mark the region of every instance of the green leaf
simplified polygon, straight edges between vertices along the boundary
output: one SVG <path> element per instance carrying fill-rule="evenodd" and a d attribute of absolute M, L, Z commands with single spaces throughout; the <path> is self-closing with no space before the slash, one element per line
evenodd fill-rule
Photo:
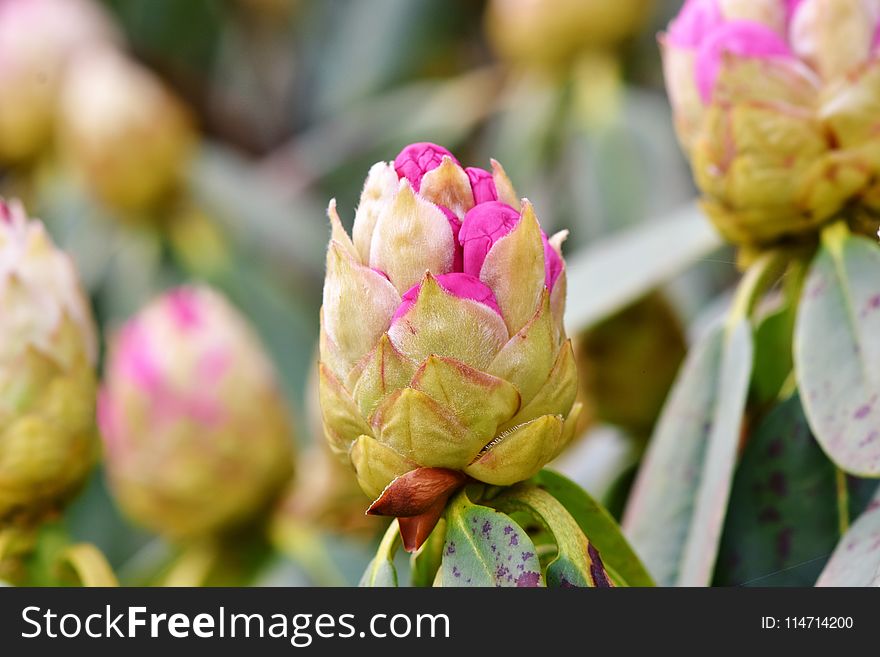
<path fill-rule="evenodd" d="M 733 473 L 750 376 L 753 352 L 750 325 L 741 317 L 725 328 L 717 327 L 701 339 L 690 352 L 663 411 L 636 481 L 623 523 L 624 529 L 659 585 L 705 586 L 710 583 L 719 544 Z"/>
<path fill-rule="evenodd" d="M 394 557 L 400 545 L 400 535 L 396 518 L 389 526 L 380 544 L 374 557 L 368 565 L 359 583 L 360 587 L 398 587 L 397 571 L 394 565 Z"/>
<path fill-rule="evenodd" d="M 567 266 L 568 287 L 572 290 L 589 290 L 589 294 L 572 294 L 568 300 L 566 323 L 569 334 L 576 334 L 625 307 L 679 272 L 695 261 L 720 247 L 721 239 L 695 205 L 691 204 L 666 217 L 649 220 L 642 226 L 594 243 L 591 247 L 569 258 Z"/>
<path fill-rule="evenodd" d="M 756 367 L 753 378 L 752 388 L 756 401 L 763 404 L 770 404 L 777 398 L 792 370 L 793 362 L 791 354 L 792 348 L 792 336 L 796 307 L 785 305 L 763 316 L 755 328 L 755 362 L 760 363 L 760 367 Z"/>
<path fill-rule="evenodd" d="M 878 493 L 864 512 L 841 539 L 815 585 L 836 587 L 855 586 L 863 587 L 867 586 L 880 587 L 880 493 Z"/>
<path fill-rule="evenodd" d="M 774 405 L 785 387 L 789 383 L 793 370 L 793 335 L 800 297 L 806 275 L 807 262 L 800 259 L 790 261 L 783 281 L 779 304 L 771 309 L 756 320 L 754 337 L 755 347 L 754 362 L 761 364 L 754 369 L 752 380 L 752 392 L 756 403 L 762 405 Z"/>
<path fill-rule="evenodd" d="M 508 516 L 487 507 L 471 503 L 465 491 L 461 491 L 448 505 L 446 515 L 447 527 L 446 540 L 441 568 L 441 580 L 444 587 L 536 587 L 545 586 L 535 545 L 523 529 Z"/>
<path fill-rule="evenodd" d="M 794 396 L 776 406 L 756 428 L 750 438 L 735 476 L 714 582 L 720 585 L 761 585 L 812 586 L 839 537 L 839 526 L 836 471 L 811 434 L 798 397 Z M 874 481 L 850 479 L 848 499 L 850 513 L 855 514 L 864 508 L 877 485 Z"/>
<path fill-rule="evenodd" d="M 592 498 L 588 493 L 564 476 L 548 470 L 543 470 L 531 481 L 559 501 L 571 515 L 583 533 L 599 552 L 607 568 L 617 573 L 628 586 L 654 586 L 653 580 L 632 548 L 615 520 L 604 507 Z"/>
<path fill-rule="evenodd" d="M 811 268 L 803 293 L 795 331 L 795 358 L 796 374 L 807 417 L 819 443 L 833 461 L 844 471 L 857 476 L 880 477 L 880 247 L 872 240 L 851 235 L 843 224 L 835 224 L 823 232 L 823 244 Z"/>
<path fill-rule="evenodd" d="M 564 506 L 547 491 L 532 484 L 519 484 L 492 501 L 498 508 L 514 513 L 524 511 L 539 521 L 552 536 L 556 546 L 556 555 L 547 566 L 545 575 L 548 587 L 610 587 L 614 578 L 607 570 L 596 546 L 590 543 L 578 524 Z"/>

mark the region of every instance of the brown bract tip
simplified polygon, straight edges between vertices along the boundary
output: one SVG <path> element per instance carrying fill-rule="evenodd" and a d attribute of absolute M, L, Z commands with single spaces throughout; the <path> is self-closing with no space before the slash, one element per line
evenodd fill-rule
<path fill-rule="evenodd" d="M 417 550 L 428 537 L 441 516 L 448 498 L 465 484 L 467 476 L 460 471 L 443 468 L 431 468 L 425 467 L 410 471 L 392 481 L 368 509 L 367 514 L 397 517 L 405 551 L 412 552 Z"/>

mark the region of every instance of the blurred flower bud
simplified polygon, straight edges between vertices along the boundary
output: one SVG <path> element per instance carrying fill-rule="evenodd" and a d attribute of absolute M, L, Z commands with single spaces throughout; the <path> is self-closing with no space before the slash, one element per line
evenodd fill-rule
<path fill-rule="evenodd" d="M 334 450 L 351 458 L 363 490 L 375 501 L 370 512 L 412 520 L 428 509 L 437 515 L 450 492 L 468 476 L 492 484 L 507 485 L 529 478 L 560 451 L 572 435 L 579 407 L 574 405 L 577 383 L 574 356 L 561 324 L 565 300 L 565 271 L 560 249 L 564 233 L 547 240 L 528 201 L 520 205 L 502 168 L 494 162 L 492 179 L 498 200 L 485 201 L 485 176 L 470 176 L 444 148 L 418 143 L 405 149 L 394 163 L 378 163 L 371 170 L 356 214 L 352 240 L 344 231 L 332 202 L 329 211 L 332 226 L 322 312 L 320 392 L 325 434 Z"/>
<path fill-rule="evenodd" d="M 136 520 L 171 538 L 180 539 L 216 533 L 244 522 L 272 501 L 291 474 L 292 446 L 288 416 L 271 365 L 246 321 L 218 294 L 206 288 L 183 287 L 168 292 L 141 311 L 121 328 L 112 345 L 98 407 L 98 417 L 106 448 L 107 468 L 112 488 L 123 509 Z"/>
<path fill-rule="evenodd" d="M 90 311 L 71 260 L 55 248 L 41 223 L 27 219 L 19 203 L 8 205 L 0 199 L 0 524 L 11 517 L 37 521 L 41 514 L 61 504 L 83 482 L 95 461 L 97 441 L 94 423 L 96 338 Z"/>
<path fill-rule="evenodd" d="M 637 32 L 645 22 L 653 7 L 653 0 L 490 0 L 485 19 L 486 29 L 491 45 L 501 57 L 516 63 L 551 67 L 567 63 L 584 50 L 612 48 Z"/>
<path fill-rule="evenodd" d="M 581 414 L 581 418 L 601 421 L 621 427 L 636 437 L 647 437 L 652 429 L 674 380 L 687 349 L 686 336 L 675 311 L 660 293 L 654 293 L 577 336 L 574 344 L 579 373 L 578 398 L 590 412 Z"/>
<path fill-rule="evenodd" d="M 14 162 L 31 158 L 47 144 L 51 135 L 57 93 L 65 68 L 77 51 L 90 44 L 117 41 L 117 35 L 108 18 L 98 5 L 88 0 L 1 0 L 0 5 L 0 162 Z"/>
<path fill-rule="evenodd" d="M 62 142 L 69 160 L 99 197 L 109 205 L 124 210 L 139 210 L 148 208 L 173 192 L 179 183 L 194 142 L 194 134 L 189 113 L 154 74 L 115 50 L 96 47 L 81 54 L 72 65 L 62 90 L 60 117 Z"/>
<path fill-rule="evenodd" d="M 667 84 L 680 139 L 689 157 L 707 210 L 721 232 L 733 243 L 759 245 L 814 231 L 846 207 L 872 212 L 879 209 L 880 138 L 876 108 L 880 98 L 880 64 L 877 55 L 880 2 L 867 0 L 688 0 L 661 40 Z"/>
<path fill-rule="evenodd" d="M 279 509 L 279 521 L 290 518 L 309 525 L 317 525 L 323 528 L 344 533 L 374 534 L 382 525 L 379 519 L 365 514 L 364 510 L 370 501 L 364 494 L 351 467 L 336 457 L 323 437 L 323 429 L 318 387 L 318 368 L 316 362 L 310 373 L 307 385 L 305 404 L 306 418 L 312 441 L 309 447 L 298 459 L 297 473 Z"/>

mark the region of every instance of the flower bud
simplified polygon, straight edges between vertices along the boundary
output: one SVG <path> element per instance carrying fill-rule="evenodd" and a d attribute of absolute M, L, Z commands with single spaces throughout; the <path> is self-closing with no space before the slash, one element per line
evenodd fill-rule
<path fill-rule="evenodd" d="M 487 34 L 491 44 L 501 57 L 517 63 L 551 67 L 566 63 L 583 50 L 612 48 L 637 32 L 643 25 L 653 6 L 653 0 L 491 0 L 488 5 L 485 21 Z"/>
<path fill-rule="evenodd" d="M 116 208 L 129 211 L 146 209 L 172 193 L 179 182 L 193 144 L 194 136 L 189 113 L 154 74 L 117 52 L 106 48 L 94 48 L 80 55 L 72 65 L 62 90 L 60 113 L 60 128 L 67 157 L 86 182 L 104 202 Z"/>
<path fill-rule="evenodd" d="M 50 140 L 58 89 L 68 64 L 79 51 L 90 44 L 113 43 L 119 39 L 115 29 L 99 6 L 89 0 L 3 0 L 0 4 L 0 162 L 17 162 L 34 157 Z"/>
<path fill-rule="evenodd" d="M 366 515 L 363 511 L 370 501 L 364 494 L 351 467 L 336 457 L 323 437 L 322 417 L 319 399 L 318 367 L 316 361 L 309 374 L 305 397 L 305 410 L 308 430 L 313 441 L 305 451 L 298 456 L 296 474 L 281 502 L 275 516 L 276 523 L 283 527 L 289 523 L 296 525 L 315 525 L 328 530 L 348 534 L 357 534 L 367 537 L 375 534 L 383 525 L 380 519 Z"/>
<path fill-rule="evenodd" d="M 325 435 L 336 452 L 351 460 L 363 490 L 375 501 L 370 512 L 398 516 L 419 526 L 419 537 L 424 535 L 421 513 L 436 518 L 447 496 L 468 477 L 492 484 L 507 485 L 529 478 L 560 451 L 572 435 L 579 406 L 574 405 L 577 381 L 573 352 L 562 327 L 566 276 L 560 248 L 564 233 L 547 240 L 529 203 L 524 200 L 518 212 L 509 203 L 520 205 L 501 166 L 493 162 L 492 196 L 481 194 L 488 187 L 484 175 L 469 175 L 444 148 L 420 143 L 406 148 L 394 163 L 379 163 L 371 169 L 355 219 L 352 240 L 344 231 L 332 202 L 329 211 L 332 226 L 322 311 L 320 393 Z M 450 214 L 460 223 L 460 230 L 453 229 Z"/>
<path fill-rule="evenodd" d="M 845 208 L 874 213 L 879 164 L 875 106 L 880 98 L 880 60 L 876 57 L 880 4 L 874 0 L 688 0 L 661 40 L 667 84 L 680 140 L 690 159 L 708 213 L 724 236 L 736 244 L 762 246 L 784 238 L 813 232 Z"/>
<path fill-rule="evenodd" d="M 288 416 L 271 365 L 247 323 L 218 293 L 202 287 L 171 290 L 141 311 L 124 325 L 113 342 L 100 395 L 98 417 L 106 448 L 107 469 L 112 488 L 123 509 L 137 521 L 175 540 L 216 533 L 244 522 L 272 501 L 291 474 L 292 454 Z"/>
<path fill-rule="evenodd" d="M 96 338 L 91 314 L 71 259 L 55 248 L 41 223 L 28 220 L 19 204 L 8 205 L 0 199 L 0 370 L 0 522 L 17 517 L 37 521 L 40 515 L 57 507 L 79 487 L 95 462 L 97 439 L 94 425 Z"/>

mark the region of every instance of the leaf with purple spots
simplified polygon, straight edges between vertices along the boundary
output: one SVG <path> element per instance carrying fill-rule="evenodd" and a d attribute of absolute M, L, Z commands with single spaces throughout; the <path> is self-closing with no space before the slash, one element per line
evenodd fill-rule
<path fill-rule="evenodd" d="M 543 470 L 530 481 L 540 488 L 546 491 L 562 504 L 578 525 L 581 531 L 602 556 L 607 569 L 615 572 L 626 585 L 642 587 L 654 586 L 653 580 L 630 545 L 617 522 L 607 510 L 579 486 L 558 473 L 548 470 Z"/>
<path fill-rule="evenodd" d="M 841 539 L 834 551 L 829 562 L 818 579 L 816 586 L 851 587 L 880 587 L 880 493 L 872 501 L 868 508 L 857 520 Z"/>
<path fill-rule="evenodd" d="M 515 486 L 493 501 L 500 508 L 512 513 L 525 511 L 540 522 L 551 534 L 556 545 L 557 555 L 546 567 L 546 579 L 548 587 L 612 587 L 623 583 L 619 577 L 608 572 L 596 547 L 590 543 L 574 519 L 564 506 L 547 491 L 532 484 L 525 483 Z"/>
<path fill-rule="evenodd" d="M 493 587 L 539 587 L 545 585 L 535 547 L 528 535 L 509 516 L 487 507 L 473 504 L 463 490 L 450 501 L 446 514 L 446 539 L 440 571 L 442 587 L 470 586 Z"/>
<path fill-rule="evenodd" d="M 818 442 L 829 456 L 841 469 L 858 477 L 880 477 L 880 334 L 880 248 L 875 240 L 851 235 L 843 223 L 831 226 L 823 232 L 821 248 L 813 263 L 803 291 L 795 332 L 795 366 L 798 384 L 809 423 Z"/>
<path fill-rule="evenodd" d="M 812 586 L 839 538 L 838 491 L 835 467 L 817 444 L 811 433 L 798 397 L 794 396 L 778 404 L 752 431 L 736 472 L 714 582 L 718 586 Z M 848 478 L 848 495 L 849 515 L 855 517 L 865 508 L 877 487 L 877 481 Z"/>

